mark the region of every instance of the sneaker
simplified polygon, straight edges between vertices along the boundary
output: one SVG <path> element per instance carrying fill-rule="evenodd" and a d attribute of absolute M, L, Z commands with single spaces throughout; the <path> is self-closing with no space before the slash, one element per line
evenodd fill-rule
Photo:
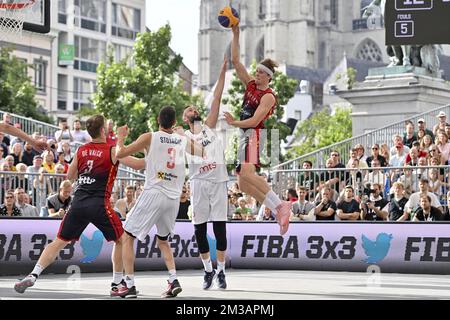
<path fill-rule="evenodd" d="M 15 284 L 14 288 L 16 292 L 23 294 L 26 290 L 28 288 L 34 286 L 35 283 L 37 279 L 36 277 L 32 275 L 29 275 L 23 279 Z"/>
<path fill-rule="evenodd" d="M 168 288 L 162 293 L 161 297 L 164 298 L 173 298 L 177 296 L 182 290 L 182 289 L 178 280 L 176 278 L 171 284 L 168 280 Z"/>
<path fill-rule="evenodd" d="M 217 283 L 218 288 L 224 290 L 227 288 L 227 284 L 225 278 L 225 274 L 223 270 L 221 270 L 217 275 L 216 281 Z"/>
<path fill-rule="evenodd" d="M 277 213 L 276 214 L 276 220 L 280 226 L 280 234 L 283 235 L 288 231 L 289 225 L 289 219 L 292 213 L 291 208 L 292 208 L 292 204 L 290 202 L 286 201 L 282 201 L 282 202 L 276 209 Z"/>
<path fill-rule="evenodd" d="M 210 289 L 213 283 L 213 281 L 216 276 L 216 271 L 214 268 L 212 272 L 209 272 L 205 271 L 203 286 L 203 289 L 206 290 Z"/>
<path fill-rule="evenodd" d="M 137 298 L 137 293 L 135 285 L 130 288 L 127 287 L 126 283 L 123 284 L 121 283 L 120 287 L 118 287 L 117 295 L 115 296 L 119 296 L 126 299 L 133 298 Z"/>
<path fill-rule="evenodd" d="M 111 283 L 111 287 L 110 294 L 111 297 L 118 297 L 120 296 L 119 293 L 118 294 L 120 288 L 126 287 L 126 284 L 123 278 L 119 284 L 113 283 Z"/>

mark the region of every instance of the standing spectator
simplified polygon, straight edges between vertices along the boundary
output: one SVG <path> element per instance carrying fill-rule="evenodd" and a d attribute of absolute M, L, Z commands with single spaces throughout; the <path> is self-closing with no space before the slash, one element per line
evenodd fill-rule
<path fill-rule="evenodd" d="M 393 185 L 394 196 L 391 199 L 389 203 L 388 214 L 388 221 L 404 221 L 409 220 L 409 216 L 405 209 L 406 209 L 406 204 L 408 200 L 404 195 L 404 185 L 400 182 L 395 182 Z"/>
<path fill-rule="evenodd" d="M 71 195 L 72 189 L 72 183 L 68 180 L 64 180 L 61 184 L 59 188 L 59 192 L 58 193 L 47 198 L 47 205 L 49 217 L 59 218 L 63 218 L 70 204 L 72 199 Z"/>
<path fill-rule="evenodd" d="M 436 144 L 440 152 L 444 162 L 445 164 L 449 160 L 450 150 L 450 144 L 448 141 L 448 136 L 442 131 L 437 134 L 437 142 Z"/>
<path fill-rule="evenodd" d="M 70 143 L 74 141 L 74 139 L 71 131 L 67 123 L 67 120 L 63 119 L 59 121 L 59 126 L 60 130 L 56 131 L 55 134 L 55 139 L 59 146 L 61 146 L 63 142 L 67 142 Z"/>
<path fill-rule="evenodd" d="M 392 167 L 403 167 L 405 162 L 406 156 L 405 149 L 401 146 L 398 146 L 394 147 L 396 151 L 391 157 L 389 162 L 389 166 Z M 401 169 L 390 170 L 390 175 L 391 181 L 396 181 L 401 174 Z"/>
<path fill-rule="evenodd" d="M 83 144 L 93 141 L 89 134 L 85 130 L 81 130 L 81 125 L 80 120 L 76 119 L 73 124 L 73 130 L 72 134 L 73 138 L 73 142 L 77 142 Z"/>
<path fill-rule="evenodd" d="M 26 194 L 24 189 L 22 188 L 18 188 L 14 190 L 15 201 L 15 205 L 21 212 L 21 216 L 26 217 L 39 217 L 39 213 L 37 208 L 33 206 L 26 202 L 27 200 L 27 194 Z"/>
<path fill-rule="evenodd" d="M 129 185 L 125 187 L 125 197 L 118 200 L 117 201 L 115 205 L 115 209 L 120 213 L 121 217 L 125 219 L 126 218 L 128 213 L 134 206 L 136 202 L 135 193 L 135 187 L 131 185 Z M 180 201 L 180 209 L 181 207 L 181 199 Z M 183 187 L 183 192 L 185 189 L 185 187 Z M 183 193 L 181 197 L 183 198 Z"/>
<path fill-rule="evenodd" d="M 189 212 L 189 208 L 191 204 L 188 193 L 188 190 L 186 184 L 185 184 L 182 189 L 182 193 L 180 199 L 180 204 L 177 219 L 184 220 L 190 220 L 188 212 Z"/>
<path fill-rule="evenodd" d="M 411 148 L 414 141 L 418 141 L 417 135 L 416 134 L 414 130 L 414 125 L 410 120 L 406 121 L 406 131 L 403 136 L 403 144 Z"/>
<path fill-rule="evenodd" d="M 309 171 L 305 172 L 301 172 L 299 176 L 298 185 L 299 186 L 305 187 L 308 192 L 305 198 L 309 201 L 314 198 L 319 190 L 320 178 L 316 173 Z M 310 161 L 304 161 L 301 167 L 305 170 L 311 170 L 312 168 L 312 162 Z"/>
<path fill-rule="evenodd" d="M 114 146 L 115 146 L 117 142 L 117 138 L 115 133 L 114 132 L 114 124 L 113 120 L 109 119 L 107 122 L 107 134 L 106 141 L 107 139 L 107 144 Z"/>
<path fill-rule="evenodd" d="M 54 157 L 52 153 L 52 152 L 47 150 L 42 154 L 43 158 L 43 162 L 42 166 L 47 172 L 48 173 L 55 173 L 55 166 Z"/>
<path fill-rule="evenodd" d="M 431 200 L 430 196 L 424 195 L 420 197 L 420 206 L 416 212 L 416 213 L 413 220 L 414 222 L 423 221 L 437 221 L 442 220 L 442 212 L 438 209 L 430 204 L 432 200 Z"/>
<path fill-rule="evenodd" d="M 373 159 L 377 159 L 379 162 L 381 167 L 385 167 L 387 166 L 387 162 L 385 158 L 379 154 L 379 150 L 380 148 L 378 144 L 374 144 L 371 149 L 372 153 L 371 154 L 366 160 L 367 163 L 370 168 Z"/>
<path fill-rule="evenodd" d="M 437 135 L 439 130 L 441 130 L 445 131 L 445 128 L 447 124 L 446 119 L 447 117 L 445 112 L 441 110 L 437 116 L 439 123 L 434 126 L 433 129 L 433 133 L 436 138 Z"/>
<path fill-rule="evenodd" d="M 429 192 L 429 183 L 428 179 L 421 179 L 419 183 L 419 191 L 415 193 L 412 194 L 409 199 L 405 206 L 408 213 L 410 217 L 416 212 L 420 204 L 420 198 L 423 196 L 429 196 L 431 200 L 431 204 L 442 212 L 443 212 L 443 209 L 437 196 L 431 192 Z"/>
<path fill-rule="evenodd" d="M 316 220 L 335 220 L 335 215 L 337 207 L 335 202 L 331 200 L 331 188 L 326 186 L 321 190 L 321 193 L 322 199 L 320 202 L 316 202 L 315 209 Z"/>
<path fill-rule="evenodd" d="M 12 151 L 10 154 L 14 159 L 14 166 L 18 165 L 17 164 L 22 162 L 23 154 L 23 145 L 20 143 L 15 143 L 12 147 Z"/>
<path fill-rule="evenodd" d="M 425 119 L 423 118 L 421 118 L 417 120 L 418 128 L 418 130 L 424 130 L 425 134 L 430 136 L 432 140 L 434 139 L 434 135 L 433 131 L 428 129 L 426 125 Z"/>
<path fill-rule="evenodd" d="M 350 186 L 346 186 L 344 189 L 344 197 L 342 201 L 338 202 L 336 211 L 337 215 L 340 220 L 358 220 L 360 215 L 359 204 L 354 198 L 354 189 Z"/>
<path fill-rule="evenodd" d="M 311 220 L 311 218 L 309 214 L 315 207 L 315 205 L 311 202 L 306 199 L 307 194 L 307 190 L 305 187 L 299 186 L 297 188 L 298 195 L 298 199 L 297 202 L 293 203 L 292 206 L 292 210 L 294 217 L 293 216 L 291 220 L 295 220 L 296 218 L 300 220 Z"/>
<path fill-rule="evenodd" d="M 12 191 L 7 191 L 5 194 L 4 200 L 4 204 L 0 206 L 0 216 L 4 216 L 15 217 L 22 216 L 20 209 L 15 206 L 14 195 Z"/>
<path fill-rule="evenodd" d="M 382 188 L 381 184 L 375 183 L 371 185 L 369 199 L 363 199 L 360 204 L 361 212 L 361 220 L 372 221 L 382 221 L 387 219 L 388 213 L 388 201 L 381 197 Z"/>
<path fill-rule="evenodd" d="M 73 157 L 70 146 L 68 143 L 63 143 L 61 152 L 63 153 L 64 157 L 64 161 L 68 164 L 70 164 L 72 161 Z"/>
<path fill-rule="evenodd" d="M 34 156 L 38 154 L 33 148 L 31 144 L 28 142 L 26 142 L 24 148 L 24 150 L 22 156 L 22 161 L 20 161 L 28 166 L 32 166 L 33 164 L 33 162 Z"/>
<path fill-rule="evenodd" d="M 264 205 L 262 205 L 260 209 L 260 215 L 259 213 L 256 220 L 259 221 L 275 221 L 275 214 L 271 211 L 272 210 Z"/>

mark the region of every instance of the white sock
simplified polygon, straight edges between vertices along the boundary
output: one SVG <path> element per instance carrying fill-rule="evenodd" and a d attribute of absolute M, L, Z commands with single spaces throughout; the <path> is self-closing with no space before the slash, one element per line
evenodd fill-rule
<path fill-rule="evenodd" d="M 263 203 L 264 206 L 269 208 L 273 211 L 277 210 L 276 209 L 276 206 L 272 203 L 268 196 L 267 195 Z"/>
<path fill-rule="evenodd" d="M 134 282 L 134 274 L 130 274 L 132 275 L 125 275 L 125 281 L 128 288 L 130 288 L 134 286 L 135 285 Z"/>
<path fill-rule="evenodd" d="M 41 265 L 38 264 L 37 263 L 31 273 L 31 275 L 35 275 L 37 279 L 40 275 L 44 269 Z"/>
<path fill-rule="evenodd" d="M 123 272 L 113 272 L 113 281 L 111 281 L 115 284 L 119 284 L 121 281 L 123 276 Z"/>
<path fill-rule="evenodd" d="M 270 190 L 266 195 L 266 198 L 269 198 L 271 203 L 275 206 L 275 208 L 279 206 L 282 203 L 280 199 L 273 191 L 274 190 Z"/>
<path fill-rule="evenodd" d="M 222 270 L 225 274 L 225 261 L 221 262 L 222 261 L 217 260 L 217 270 L 219 274 Z"/>
<path fill-rule="evenodd" d="M 205 271 L 208 272 L 212 272 L 212 266 L 211 259 L 209 258 L 206 260 L 202 259 L 202 262 L 204 266 Z"/>
<path fill-rule="evenodd" d="M 170 271 L 169 269 L 169 283 L 173 283 L 173 281 L 177 279 L 176 271 L 175 269 L 171 269 Z"/>

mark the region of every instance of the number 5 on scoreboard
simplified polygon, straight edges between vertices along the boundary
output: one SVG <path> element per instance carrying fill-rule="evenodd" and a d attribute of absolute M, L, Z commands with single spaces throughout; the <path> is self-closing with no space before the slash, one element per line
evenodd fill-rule
<path fill-rule="evenodd" d="M 174 169 L 175 167 L 176 153 L 176 149 L 174 148 L 169 148 L 168 151 L 169 156 L 171 161 L 167 162 L 167 168 L 170 169 Z"/>
<path fill-rule="evenodd" d="M 396 38 L 407 37 L 414 37 L 414 22 L 412 21 L 396 21 L 395 24 L 395 36 Z"/>

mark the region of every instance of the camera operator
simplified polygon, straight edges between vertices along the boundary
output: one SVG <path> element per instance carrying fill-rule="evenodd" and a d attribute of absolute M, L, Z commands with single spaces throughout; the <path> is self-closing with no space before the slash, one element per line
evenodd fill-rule
<path fill-rule="evenodd" d="M 361 220 L 372 221 L 382 221 L 387 219 L 389 202 L 381 197 L 381 192 L 382 188 L 380 184 L 376 183 L 372 183 L 370 189 L 366 190 L 366 191 L 361 200 L 360 208 L 361 212 Z"/>
<path fill-rule="evenodd" d="M 60 130 L 56 131 L 55 134 L 55 139 L 59 146 L 62 146 L 62 142 L 66 142 L 70 143 L 74 141 L 74 139 L 70 129 L 67 123 L 67 120 L 64 119 L 60 120 L 59 125 Z M 60 151 L 60 148 L 58 148 L 58 151 Z"/>

